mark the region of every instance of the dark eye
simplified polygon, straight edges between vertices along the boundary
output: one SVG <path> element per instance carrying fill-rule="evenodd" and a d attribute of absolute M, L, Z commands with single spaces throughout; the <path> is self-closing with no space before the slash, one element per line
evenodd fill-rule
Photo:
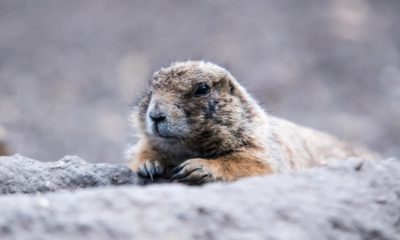
<path fill-rule="evenodd" d="M 197 87 L 195 91 L 195 95 L 197 96 L 201 96 L 206 95 L 210 92 L 210 88 L 208 84 L 201 84 L 198 86 Z"/>

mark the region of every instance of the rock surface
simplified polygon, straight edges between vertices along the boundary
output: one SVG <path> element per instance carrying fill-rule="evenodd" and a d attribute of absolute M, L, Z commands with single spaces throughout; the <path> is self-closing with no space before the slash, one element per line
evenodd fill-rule
<path fill-rule="evenodd" d="M 0 197 L 0 233 L 1 239 L 132 239 L 305 239 L 375 239 L 396 240 L 400 239 L 400 161 L 396 159 L 362 162 L 356 159 L 350 159 L 325 166 L 291 174 L 252 178 L 246 179 L 230 184 L 211 184 L 201 187 L 191 187 L 175 184 L 154 185 L 145 187 L 137 186 L 112 187 L 80 190 L 73 192 L 63 192 L 38 195 L 9 195 Z M 2 162 L 11 160 L 2 158 Z"/>
<path fill-rule="evenodd" d="M 76 156 L 67 156 L 60 160 L 55 162 L 41 162 L 18 155 L 10 157 L 0 157 L 0 194 L 19 193 L 32 193 L 54 191 L 64 189 L 70 189 L 112 185 L 130 184 L 138 182 L 136 176 L 128 167 L 118 165 L 104 164 L 92 164 L 88 163 Z"/>

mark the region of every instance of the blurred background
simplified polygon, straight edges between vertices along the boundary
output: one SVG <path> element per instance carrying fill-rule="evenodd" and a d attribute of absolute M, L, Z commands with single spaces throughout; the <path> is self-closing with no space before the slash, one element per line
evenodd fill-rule
<path fill-rule="evenodd" d="M 270 113 L 298 123 L 332 133 L 343 139 L 364 144 L 388 156 L 400 156 L 400 25 L 400 0 L 301 0 L 263 0 L 253 1 L 207 0 L 124 1 L 116 0 L 43 0 L 39 1 L 19 0 L 0 0 L 0 137 L 7 143 L 10 153 L 19 153 L 44 161 L 56 160 L 65 155 L 78 155 L 90 162 L 123 162 L 122 153 L 131 137 L 128 119 L 130 104 L 144 89 L 152 72 L 172 61 L 194 59 L 203 59 L 215 62 L 229 69 Z"/>

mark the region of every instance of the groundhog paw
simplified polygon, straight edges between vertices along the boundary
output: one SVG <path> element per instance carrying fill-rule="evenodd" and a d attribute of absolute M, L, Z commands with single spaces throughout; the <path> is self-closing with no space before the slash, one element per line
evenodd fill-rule
<path fill-rule="evenodd" d="M 171 181 L 174 181 L 184 183 L 191 185 L 198 185 L 209 182 L 213 182 L 215 180 L 214 175 L 210 168 L 207 165 L 207 160 L 201 159 L 191 159 L 184 162 L 172 170 L 172 174 Z"/>
<path fill-rule="evenodd" d="M 142 177 L 149 178 L 153 181 L 153 178 L 159 176 L 160 176 L 164 173 L 164 169 L 160 162 L 156 160 L 146 160 L 143 164 L 138 167 L 137 174 Z"/>

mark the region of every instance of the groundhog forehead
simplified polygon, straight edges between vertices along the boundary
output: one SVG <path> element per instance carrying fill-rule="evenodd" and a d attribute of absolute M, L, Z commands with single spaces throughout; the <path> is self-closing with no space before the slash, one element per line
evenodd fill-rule
<path fill-rule="evenodd" d="M 154 90 L 158 89 L 180 91 L 184 91 L 191 88 L 195 85 L 199 83 L 206 83 L 212 85 L 218 82 L 225 76 L 229 74 L 227 70 L 215 64 L 209 62 L 197 61 L 187 61 L 185 62 L 179 62 L 173 63 L 169 66 L 165 68 L 161 68 L 159 71 L 155 72 L 152 78 L 151 84 L 151 88 Z"/>

